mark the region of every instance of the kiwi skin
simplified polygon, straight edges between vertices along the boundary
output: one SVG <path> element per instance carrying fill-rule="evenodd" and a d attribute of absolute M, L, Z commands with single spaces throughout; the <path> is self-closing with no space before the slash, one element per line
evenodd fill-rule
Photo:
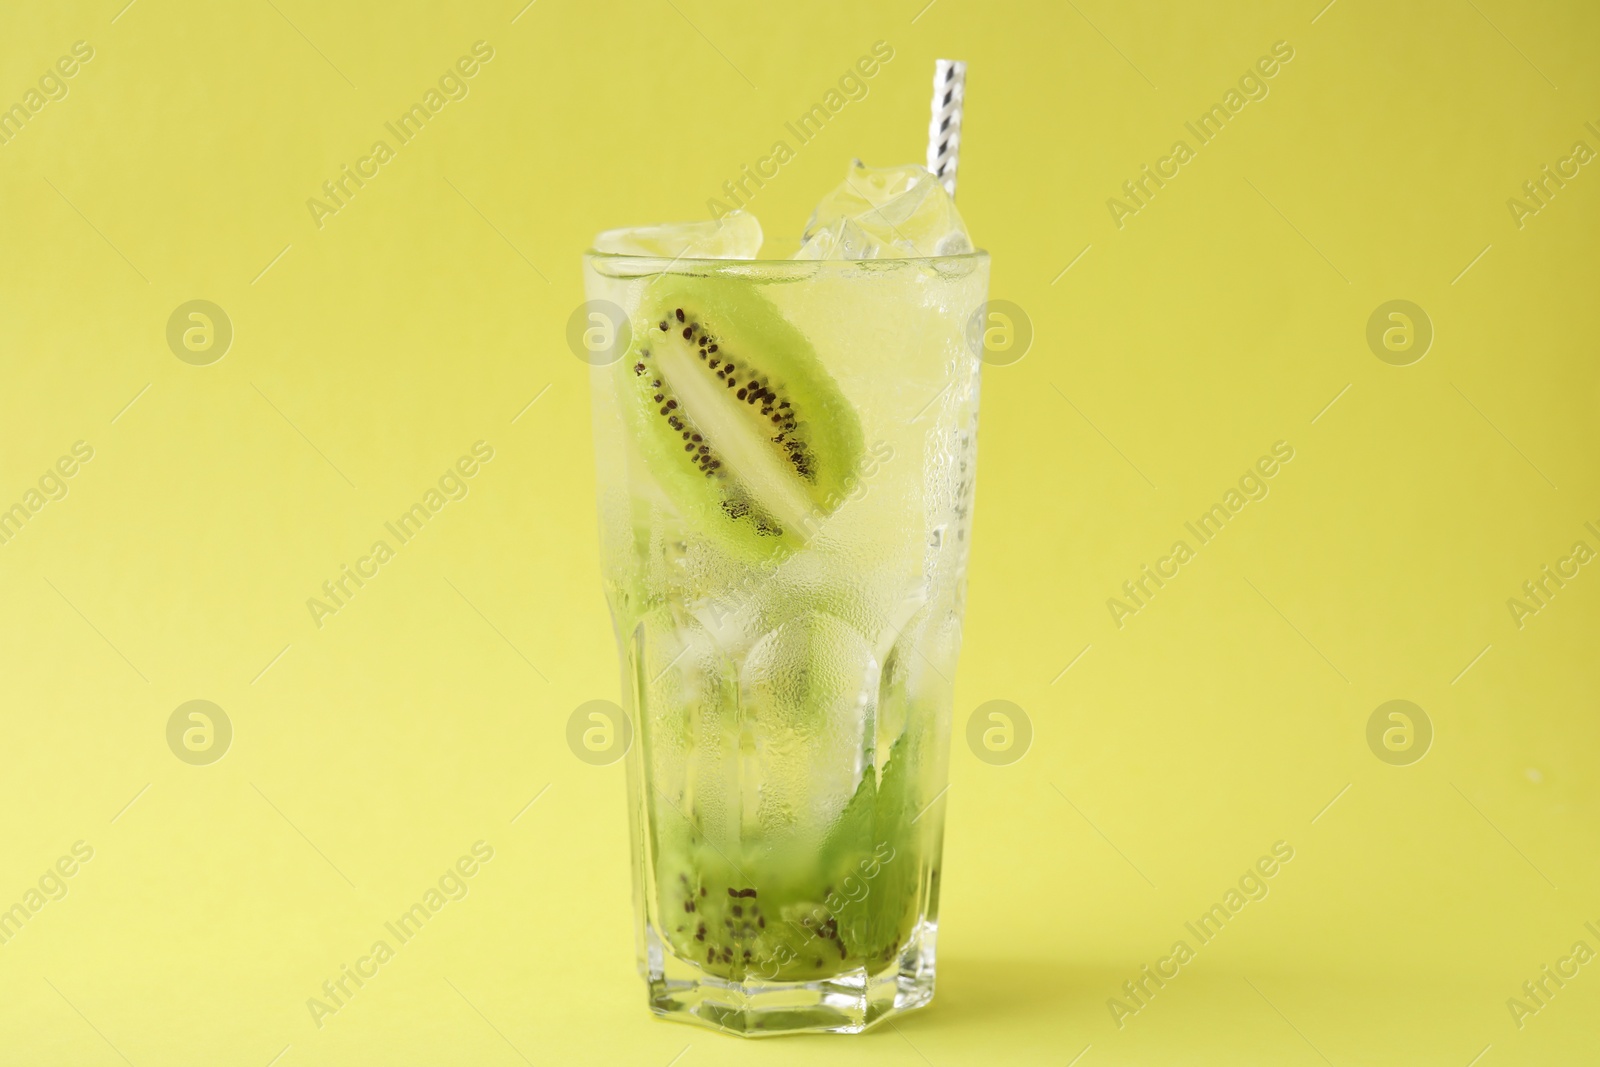
<path fill-rule="evenodd" d="M 726 275 L 664 274 L 646 284 L 627 356 L 615 365 L 624 414 L 648 469 L 692 529 L 713 538 L 722 549 L 745 561 L 771 559 L 800 549 L 854 488 L 863 456 L 861 421 L 805 335 L 780 313 L 754 280 Z"/>

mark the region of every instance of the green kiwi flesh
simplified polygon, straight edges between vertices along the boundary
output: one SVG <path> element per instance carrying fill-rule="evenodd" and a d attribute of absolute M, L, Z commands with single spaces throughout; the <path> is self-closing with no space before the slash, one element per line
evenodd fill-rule
<path fill-rule="evenodd" d="M 658 807 L 655 814 L 657 921 L 673 951 L 713 974 L 733 980 L 802 981 L 829 977 L 861 967 L 876 971 L 895 959 L 913 930 L 918 907 L 919 869 L 915 832 L 903 803 L 908 784 L 902 759 L 891 758 L 880 784 L 869 772 L 820 850 L 789 855 L 710 842 L 673 806 Z"/>
<path fill-rule="evenodd" d="M 810 341 L 771 304 L 754 281 L 735 277 L 667 274 L 650 282 L 644 294 L 630 350 L 620 365 L 626 393 L 623 406 L 650 470 L 690 523 L 745 558 L 765 558 L 798 549 L 851 492 L 862 456 L 860 420 L 816 355 Z"/>

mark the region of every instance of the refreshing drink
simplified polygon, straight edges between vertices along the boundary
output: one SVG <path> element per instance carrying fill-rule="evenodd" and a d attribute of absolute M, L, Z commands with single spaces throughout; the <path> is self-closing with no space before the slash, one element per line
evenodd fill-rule
<path fill-rule="evenodd" d="M 604 578 L 623 665 L 623 696 L 638 737 L 628 757 L 639 956 L 653 1011 L 745 1034 L 861 1029 L 882 1016 L 926 1004 L 932 989 L 948 743 L 973 493 L 979 364 L 967 327 L 986 299 L 988 256 L 970 252 L 920 258 L 744 260 L 591 253 L 584 262 L 590 305 L 620 307 L 630 335 L 619 359 L 592 369 Z M 948 197 L 924 171 L 908 180 Z"/>

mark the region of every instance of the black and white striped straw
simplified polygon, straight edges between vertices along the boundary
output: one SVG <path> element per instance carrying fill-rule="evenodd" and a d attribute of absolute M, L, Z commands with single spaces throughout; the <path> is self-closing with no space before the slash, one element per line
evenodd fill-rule
<path fill-rule="evenodd" d="M 955 191 L 960 142 L 960 130 L 966 65 L 962 61 L 939 59 L 936 63 L 927 155 L 927 169 L 941 181 L 947 192 L 953 196 Z"/>

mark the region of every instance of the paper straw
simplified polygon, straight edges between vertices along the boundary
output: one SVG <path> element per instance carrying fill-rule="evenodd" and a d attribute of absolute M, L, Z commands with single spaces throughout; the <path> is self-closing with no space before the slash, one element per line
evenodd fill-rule
<path fill-rule="evenodd" d="M 927 169 L 941 181 L 949 195 L 953 196 L 955 192 L 960 140 L 961 113 L 964 95 L 965 62 L 938 58 L 936 62 L 927 154 Z"/>

